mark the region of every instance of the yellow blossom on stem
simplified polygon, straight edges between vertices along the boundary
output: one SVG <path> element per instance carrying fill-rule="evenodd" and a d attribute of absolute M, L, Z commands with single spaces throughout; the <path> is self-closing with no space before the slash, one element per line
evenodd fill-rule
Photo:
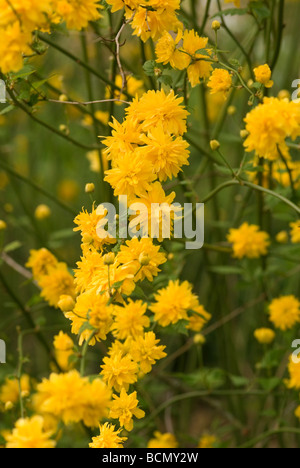
<path fill-rule="evenodd" d="M 230 89 L 232 85 L 232 78 L 229 72 L 226 70 L 218 68 L 213 71 L 210 77 L 207 85 L 211 90 L 211 94 L 216 94 L 214 93 L 222 92 L 225 99 L 227 96 L 228 92 Z"/>
<path fill-rule="evenodd" d="M 293 327 L 295 324 L 300 322 L 300 301 L 296 297 L 292 295 L 282 296 L 273 300 L 269 305 L 269 320 L 273 323 L 275 327 L 280 329 L 284 331 Z"/>
<path fill-rule="evenodd" d="M 129 385 L 135 383 L 137 380 L 137 376 L 138 368 L 137 363 L 133 361 L 132 357 L 129 355 L 122 357 L 121 352 L 117 352 L 109 357 L 104 357 L 103 362 L 101 374 L 104 380 L 110 388 L 114 387 L 117 392 L 120 392 L 123 388 L 128 392 Z"/>
<path fill-rule="evenodd" d="M 268 248 L 270 241 L 268 233 L 259 230 L 259 227 L 255 225 L 249 225 L 246 221 L 237 229 L 230 229 L 229 233 L 227 237 L 228 241 L 233 245 L 233 256 L 240 259 L 244 257 L 253 258 L 258 258 L 267 254 Z"/>
<path fill-rule="evenodd" d="M 6 448 L 55 448 L 56 442 L 51 439 L 52 433 L 51 431 L 45 431 L 43 425 L 44 427 L 44 419 L 40 416 L 36 415 L 30 418 L 24 418 L 20 419 L 15 423 L 15 427 L 11 433 L 5 434 L 6 444 Z"/>
<path fill-rule="evenodd" d="M 262 65 L 259 65 L 261 66 L 254 68 L 254 72 L 256 81 L 262 84 L 268 88 L 272 87 L 274 83 L 271 79 L 271 72 L 272 74 L 270 67 L 266 64 Z"/>
<path fill-rule="evenodd" d="M 147 445 L 147 448 L 155 449 L 158 448 L 178 448 L 179 444 L 174 435 L 170 433 L 162 433 L 158 431 L 154 431 L 154 438 L 150 439 Z"/>
<path fill-rule="evenodd" d="M 166 353 L 164 352 L 165 346 L 161 345 L 157 346 L 160 340 L 156 338 L 155 334 L 151 331 L 144 334 L 144 336 L 140 336 L 135 339 L 132 344 L 131 350 L 131 354 L 134 360 L 139 363 L 141 372 L 144 374 L 151 372 L 152 367 L 156 361 L 161 359 L 165 357 Z"/>
<path fill-rule="evenodd" d="M 92 438 L 92 442 L 89 445 L 90 448 L 107 448 L 112 449 L 119 448 L 123 448 L 123 443 L 128 439 L 125 437 L 120 437 L 119 435 L 122 429 L 115 430 L 115 426 L 110 424 L 106 422 L 102 425 L 99 426 L 100 430 L 100 435 Z"/>
<path fill-rule="evenodd" d="M 113 306 L 114 322 L 112 326 L 113 333 L 117 338 L 122 340 L 128 338 L 126 337 L 131 336 L 135 338 L 144 334 L 144 328 L 148 328 L 150 325 L 150 319 L 145 315 L 147 310 L 147 304 L 139 300 L 137 301 L 133 301 L 129 299 L 127 304 L 122 307 L 117 305 Z"/>
<path fill-rule="evenodd" d="M 121 391 L 120 396 L 113 395 L 113 400 L 111 404 L 110 410 L 109 417 L 113 419 L 119 419 L 120 426 L 125 428 L 127 431 L 131 431 L 133 428 L 133 417 L 137 417 L 139 420 L 145 416 L 145 412 L 138 408 L 137 392 L 135 390 L 132 394 L 127 394 L 124 388 Z"/>

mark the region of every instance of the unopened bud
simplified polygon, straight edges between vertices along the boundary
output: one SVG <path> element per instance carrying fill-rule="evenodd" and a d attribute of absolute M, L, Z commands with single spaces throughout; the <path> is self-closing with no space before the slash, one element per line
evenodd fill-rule
<path fill-rule="evenodd" d="M 216 31 L 220 29 L 221 25 L 219 21 L 215 20 L 216 21 L 213 21 L 211 26 L 214 31 Z"/>
<path fill-rule="evenodd" d="M 150 259 L 148 255 L 144 253 L 141 253 L 139 257 L 139 262 L 142 266 L 146 266 L 149 265 L 150 261 Z"/>
<path fill-rule="evenodd" d="M 87 193 L 91 193 L 95 191 L 95 185 L 92 183 L 87 183 L 85 186 L 85 192 Z"/>
<path fill-rule="evenodd" d="M 219 149 L 220 148 L 220 144 L 218 140 L 211 140 L 210 142 L 210 146 L 213 151 L 215 151 Z"/>
<path fill-rule="evenodd" d="M 115 254 L 112 252 L 111 252 L 104 255 L 103 260 L 104 264 L 108 266 L 114 264 L 115 258 Z"/>
<path fill-rule="evenodd" d="M 247 138 L 247 137 L 249 134 L 250 133 L 246 130 L 244 129 L 240 131 L 240 137 L 243 139 Z"/>
<path fill-rule="evenodd" d="M 62 312 L 69 312 L 73 310 L 75 306 L 75 302 L 71 295 L 61 295 L 58 304 L 58 306 Z"/>

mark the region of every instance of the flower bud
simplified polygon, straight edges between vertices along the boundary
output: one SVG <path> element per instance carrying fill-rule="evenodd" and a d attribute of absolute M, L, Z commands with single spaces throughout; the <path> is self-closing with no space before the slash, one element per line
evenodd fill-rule
<path fill-rule="evenodd" d="M 247 138 L 247 137 L 249 134 L 247 130 L 244 129 L 240 131 L 240 137 L 243 139 Z"/>
<path fill-rule="evenodd" d="M 219 149 L 220 148 L 220 144 L 219 141 L 215 140 L 211 140 L 210 142 L 210 146 L 213 151 L 215 151 Z"/>
<path fill-rule="evenodd" d="M 216 21 L 213 21 L 211 26 L 214 31 L 216 31 L 220 29 L 221 25 L 219 21 L 215 20 Z"/>
<path fill-rule="evenodd" d="M 7 227 L 7 225 L 5 221 L 1 220 L 0 221 L 0 231 L 3 230 L 5 230 Z"/>
<path fill-rule="evenodd" d="M 66 295 L 61 295 L 58 304 L 58 306 L 62 312 L 69 312 L 73 310 L 75 306 L 75 302 L 72 296 Z"/>
<path fill-rule="evenodd" d="M 51 210 L 50 210 L 49 206 L 45 205 L 46 204 L 41 204 L 36 208 L 35 213 L 34 215 L 36 219 L 41 220 L 43 220 L 49 218 L 51 214 Z"/>
<path fill-rule="evenodd" d="M 115 258 L 115 254 L 112 252 L 111 252 L 104 255 L 103 260 L 104 264 L 108 266 L 114 264 Z"/>
<path fill-rule="evenodd" d="M 95 191 L 95 185 L 92 183 L 87 183 L 85 186 L 85 192 L 87 193 L 91 193 Z"/>
<path fill-rule="evenodd" d="M 148 255 L 144 253 L 141 253 L 139 257 L 139 261 L 142 266 L 145 266 L 149 265 L 150 261 L 150 259 Z"/>

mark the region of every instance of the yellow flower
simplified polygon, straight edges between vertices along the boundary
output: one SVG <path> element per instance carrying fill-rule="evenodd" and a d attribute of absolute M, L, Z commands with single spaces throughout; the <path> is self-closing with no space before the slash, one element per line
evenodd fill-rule
<path fill-rule="evenodd" d="M 253 70 L 254 72 L 256 81 L 264 85 L 268 88 L 272 87 L 274 83 L 271 79 L 271 70 L 267 63 L 263 65 L 261 65 Z"/>
<path fill-rule="evenodd" d="M 149 309 L 154 313 L 154 320 L 164 327 L 176 323 L 180 320 L 189 320 L 188 311 L 196 310 L 199 305 L 197 296 L 192 293 L 192 285 L 186 281 L 180 283 L 178 279 L 175 281 L 170 281 L 167 287 L 159 290 L 154 296 L 156 302 L 150 305 Z"/>
<path fill-rule="evenodd" d="M 86 386 L 86 390 L 84 395 L 82 404 L 83 406 L 83 410 L 82 419 L 85 426 L 94 428 L 98 426 L 100 420 L 108 417 L 109 408 L 111 407 L 111 391 L 100 378 L 96 378 L 91 382 L 87 382 Z"/>
<path fill-rule="evenodd" d="M 91 213 L 83 209 L 81 213 L 78 214 L 74 220 L 74 223 L 78 226 L 73 229 L 75 231 L 81 231 L 82 243 L 82 249 L 85 254 L 88 250 L 92 250 L 94 249 L 102 251 L 104 244 L 112 244 L 117 241 L 108 234 L 107 237 L 99 237 L 97 233 L 97 228 L 99 223 L 105 218 L 105 214 L 101 215 L 96 213 L 98 212 L 93 205 Z"/>
<path fill-rule="evenodd" d="M 0 402 L 5 403 L 10 402 L 14 404 L 19 401 L 19 382 L 16 378 L 12 379 L 6 378 L 5 381 L 0 390 Z M 30 378 L 27 374 L 23 374 L 20 379 L 21 391 L 28 394 L 30 391 Z"/>
<path fill-rule="evenodd" d="M 112 160 L 113 166 L 117 163 L 118 159 L 122 157 L 123 155 L 128 153 L 132 153 L 137 146 L 140 142 L 140 128 L 138 124 L 134 120 L 130 120 L 126 119 L 123 123 L 119 123 L 113 116 L 113 122 L 108 123 L 112 128 L 112 136 L 106 138 L 101 142 L 107 147 L 104 151 L 104 155 L 106 156 L 108 160 Z"/>
<path fill-rule="evenodd" d="M 221 92 L 223 93 L 224 98 L 226 98 L 228 92 L 232 85 L 232 78 L 230 74 L 227 70 L 221 69 L 218 68 L 213 71 L 210 77 L 207 86 L 212 89 L 210 90 L 211 94 L 213 94 Z"/>
<path fill-rule="evenodd" d="M 160 181 L 165 181 L 169 178 L 176 177 L 181 170 L 182 165 L 188 165 L 189 152 L 187 149 L 189 145 L 181 136 L 175 138 L 165 132 L 163 127 L 161 124 L 148 131 L 147 135 L 141 135 L 141 141 L 147 146 L 141 147 L 141 155 L 153 165 L 154 171 L 157 175 Z"/>
<path fill-rule="evenodd" d="M 143 281 L 146 277 L 149 281 L 153 281 L 153 277 L 158 275 L 159 270 L 158 266 L 166 262 L 166 254 L 159 252 L 160 246 L 154 245 L 153 240 L 149 238 L 143 238 L 139 239 L 135 237 L 135 238 L 126 241 L 125 245 L 121 245 L 117 258 L 118 262 L 129 267 L 132 271 L 134 275 L 134 281 Z M 142 266 L 140 261 L 142 257 L 148 257 L 150 261 Z"/>
<path fill-rule="evenodd" d="M 7 225 L 5 221 L 4 220 L 0 220 L 0 231 L 7 229 Z"/>
<path fill-rule="evenodd" d="M 0 67 L 1 71 L 5 74 L 9 72 L 16 72 L 20 70 L 23 66 L 23 54 L 31 54 L 32 52 L 30 47 L 31 41 L 31 33 L 22 31 L 19 21 L 17 21 L 12 24 L 4 28 L 0 28 L 1 41 L 0 42 Z"/>
<path fill-rule="evenodd" d="M 280 231 L 276 236 L 276 241 L 279 243 L 285 244 L 288 243 L 288 235 L 287 231 Z M 299 239 L 300 241 L 300 236 Z"/>
<path fill-rule="evenodd" d="M 44 430 L 44 419 L 40 416 L 37 415 L 30 418 L 19 419 L 16 423 L 15 427 L 11 433 L 5 434 L 6 444 L 6 448 L 54 448 L 56 444 L 55 440 L 51 440 L 52 432 Z"/>
<path fill-rule="evenodd" d="M 148 235 L 161 241 L 165 238 L 170 238 L 173 228 L 173 221 L 180 209 L 172 204 L 175 197 L 175 191 L 166 196 L 164 191 L 160 182 L 155 182 L 152 186 L 151 191 L 141 198 L 132 199 L 132 204 L 138 203 L 136 211 L 138 215 L 132 215 L 130 219 L 129 229 L 134 230 L 140 230 L 141 237 L 147 237 Z"/>
<path fill-rule="evenodd" d="M 294 102 L 285 99 L 281 100 L 277 98 L 264 98 L 264 101 L 248 113 L 245 119 L 246 125 L 246 129 L 249 134 L 244 143 L 247 152 L 255 151 L 257 156 L 266 158 L 272 160 L 276 160 L 280 158 L 278 148 L 285 157 L 289 158 L 289 151 L 285 141 L 290 136 L 293 140 L 300 135 L 300 106 Z"/>
<path fill-rule="evenodd" d="M 90 383 L 87 377 L 81 377 L 75 369 L 67 373 L 61 374 L 52 373 L 48 379 L 44 379 L 37 387 L 37 393 L 34 398 L 34 404 L 38 407 L 40 412 L 53 415 L 59 418 L 66 424 L 82 421 L 89 427 L 95 427 L 101 419 L 107 416 L 111 392 L 99 378 Z"/>
<path fill-rule="evenodd" d="M 65 333 L 60 330 L 59 334 L 54 337 L 54 341 L 53 343 L 55 351 L 55 356 L 60 367 L 64 371 L 70 370 L 74 364 L 70 363 L 69 358 L 73 355 L 73 351 L 74 345 L 72 339 Z"/>
<path fill-rule="evenodd" d="M 139 36 L 145 43 L 150 37 L 155 41 L 166 31 L 171 30 L 175 31 L 181 25 L 177 18 L 175 10 L 179 8 L 180 0 L 164 0 L 157 2 L 152 0 L 149 5 L 152 9 L 148 9 L 144 6 L 148 6 L 146 2 L 142 3 L 137 10 L 132 21 L 131 25 L 134 31 L 133 34 Z"/>
<path fill-rule="evenodd" d="M 95 21 L 102 17 L 100 13 L 99 14 L 99 9 L 104 9 L 97 0 L 53 0 L 53 7 L 56 14 L 61 20 L 66 22 L 67 28 L 70 29 L 80 30 L 88 26 L 89 21 Z"/>
<path fill-rule="evenodd" d="M 144 374 L 151 372 L 152 367 L 156 361 L 161 359 L 166 356 L 166 353 L 164 352 L 165 346 L 162 345 L 158 346 L 159 340 L 152 331 L 146 333 L 142 336 L 137 337 L 132 343 L 130 350 L 132 356 L 135 361 L 139 363 L 141 372 Z"/>
<path fill-rule="evenodd" d="M 237 7 L 240 7 L 240 0 L 225 0 L 225 3 L 235 3 L 233 4 Z"/>
<path fill-rule="evenodd" d="M 113 354 L 109 357 L 104 357 L 103 362 L 101 374 L 104 380 L 110 388 L 114 387 L 117 392 L 120 392 L 123 388 L 128 392 L 129 385 L 135 383 L 137 380 L 137 376 L 138 368 L 137 363 L 133 361 L 130 355 L 122 356 L 122 353 L 120 351 Z"/>
<path fill-rule="evenodd" d="M 290 222 L 291 232 L 291 239 L 292 243 L 300 243 L 300 223 L 298 222 L 292 222 L 291 224 Z"/>
<path fill-rule="evenodd" d="M 41 277 L 39 281 L 39 285 L 41 288 L 41 295 L 51 306 L 58 307 L 59 300 L 62 295 L 68 295 L 75 298 L 75 291 L 74 280 L 73 276 L 69 273 L 67 267 L 65 263 L 60 263 L 55 267 L 49 268 L 49 274 Z"/>
<path fill-rule="evenodd" d="M 288 388 L 293 388 L 299 391 L 300 387 L 300 367 L 299 363 L 295 362 L 293 362 L 292 357 L 293 356 L 290 356 L 288 365 L 289 379 L 285 381 L 286 384 Z"/>
<path fill-rule="evenodd" d="M 192 87 L 194 87 L 200 83 L 200 79 L 209 77 L 211 70 L 211 64 L 209 60 L 209 56 L 196 52 L 201 49 L 205 49 L 207 53 L 208 52 L 206 48 L 208 41 L 208 37 L 200 37 L 196 31 L 192 30 L 185 30 L 183 38 L 183 45 L 182 50 L 189 55 L 191 60 L 190 64 L 187 69 L 188 77 Z"/>
<path fill-rule="evenodd" d="M 73 180 L 67 179 L 63 179 L 59 184 L 57 190 L 58 197 L 63 200 L 67 202 L 69 202 L 75 199 L 78 195 L 79 191 L 79 187 L 77 182 Z"/>
<path fill-rule="evenodd" d="M 268 344 L 272 343 L 275 337 L 275 333 L 272 329 L 266 328 L 259 328 L 254 331 L 254 336 L 259 343 L 264 344 Z"/>
<path fill-rule="evenodd" d="M 126 109 L 126 113 L 129 119 L 136 123 L 141 124 L 142 131 L 146 132 L 150 130 L 155 126 L 162 125 L 165 132 L 170 134 L 181 135 L 187 131 L 186 119 L 189 114 L 182 105 L 183 99 L 182 97 L 177 97 L 172 89 L 167 95 L 163 89 L 158 91 L 151 90 L 144 94 L 140 99 L 136 98 Z M 152 112 L 154 108 L 156 112 Z"/>
<path fill-rule="evenodd" d="M 158 431 L 154 431 L 154 438 L 150 439 L 147 445 L 147 448 L 155 449 L 158 448 L 178 448 L 178 443 L 174 435 L 170 433 L 162 433 Z"/>
<path fill-rule="evenodd" d="M 118 306 L 117 305 L 113 307 L 114 322 L 112 327 L 113 333 L 117 338 L 123 340 L 130 336 L 135 338 L 144 334 L 144 328 L 148 328 L 150 326 L 150 322 L 149 318 L 145 315 L 147 310 L 147 304 L 143 304 L 141 300 L 135 301 L 129 299 L 127 304 L 124 304 L 124 307 Z"/>
<path fill-rule="evenodd" d="M 287 296 L 282 296 L 273 300 L 269 306 L 269 320 L 273 323 L 275 327 L 280 329 L 284 331 L 291 328 L 300 321 L 300 303 L 298 299 L 292 295 Z"/>
<path fill-rule="evenodd" d="M 42 204 L 38 206 L 37 207 L 34 214 L 35 218 L 39 220 L 43 220 L 49 218 L 51 214 L 51 210 L 50 210 L 49 206 L 45 205 L 46 204 Z"/>
<path fill-rule="evenodd" d="M 106 337 L 110 330 L 113 322 L 112 315 L 112 309 L 107 304 L 107 297 L 104 295 L 97 294 L 93 291 L 80 294 L 77 298 L 73 312 L 68 312 L 64 315 L 72 322 L 71 332 L 77 335 L 79 334 L 80 330 L 85 324 L 89 324 L 90 326 L 81 332 L 79 338 L 79 343 L 81 346 L 84 341 L 88 341 L 90 346 L 94 346 L 98 341 L 107 339 Z"/>
<path fill-rule="evenodd" d="M 135 152 L 129 153 L 125 153 L 122 157 L 118 159 L 117 165 L 112 169 L 105 172 L 106 176 L 104 180 L 110 184 L 114 190 L 114 196 L 127 195 L 130 202 L 134 196 L 144 196 L 151 188 L 150 184 L 157 178 L 153 170 L 153 167 L 147 159 L 141 157 L 140 151 L 136 150 Z"/>
<path fill-rule="evenodd" d="M 17 14 L 22 20 L 22 29 L 26 32 L 30 32 L 36 29 L 43 29 L 47 24 L 46 15 L 51 15 L 52 9 L 51 0 L 11 0 L 8 2 L 5 0 L 0 0 L 0 27 L 4 27 L 15 22 Z"/>
<path fill-rule="evenodd" d="M 229 233 L 227 237 L 228 241 L 233 245 L 233 256 L 240 259 L 244 257 L 253 258 L 259 258 L 259 257 L 267 254 L 267 250 L 270 243 L 269 236 L 265 231 L 259 231 L 259 227 L 255 225 L 249 225 L 246 221 L 237 229 L 230 229 Z"/>
<path fill-rule="evenodd" d="M 217 438 L 213 435 L 203 435 L 200 439 L 199 443 L 198 444 L 198 448 L 214 448 L 214 444 L 217 442 Z"/>
<path fill-rule="evenodd" d="M 196 307 L 195 306 L 194 311 L 196 312 L 189 316 L 189 323 L 186 328 L 196 332 L 200 332 L 203 328 L 206 323 L 211 319 L 211 314 L 210 314 L 206 311 L 202 305 L 200 305 Z"/>
<path fill-rule="evenodd" d="M 115 430 L 115 426 L 110 424 L 106 422 L 102 425 L 99 426 L 100 430 L 100 435 L 92 438 L 92 443 L 88 444 L 90 448 L 123 448 L 123 443 L 128 439 L 125 437 L 120 437 L 119 434 L 121 431 L 121 429 Z"/>
<path fill-rule="evenodd" d="M 110 409 L 109 417 L 113 419 L 119 419 L 120 426 L 125 428 L 127 431 L 131 431 L 133 428 L 133 416 L 137 417 L 139 420 L 145 416 L 145 412 L 138 408 L 137 392 L 135 390 L 132 394 L 127 394 L 124 388 L 121 391 L 120 396 L 114 395 L 113 396 L 114 401 L 112 401 Z"/>
<path fill-rule="evenodd" d="M 34 279 L 38 281 L 42 277 L 49 274 L 50 269 L 57 266 L 58 262 L 54 255 L 50 251 L 45 248 L 42 248 L 38 250 L 30 250 L 30 256 L 26 264 L 26 267 L 31 268 L 33 275 Z"/>
<path fill-rule="evenodd" d="M 190 62 L 190 59 L 188 55 L 182 52 L 176 48 L 183 36 L 182 30 L 180 29 L 175 39 L 173 38 L 171 34 L 165 31 L 161 38 L 157 42 L 155 50 L 157 58 L 156 61 L 158 63 L 162 63 L 165 65 L 169 63 L 171 66 L 173 68 L 181 70 L 186 69 Z"/>

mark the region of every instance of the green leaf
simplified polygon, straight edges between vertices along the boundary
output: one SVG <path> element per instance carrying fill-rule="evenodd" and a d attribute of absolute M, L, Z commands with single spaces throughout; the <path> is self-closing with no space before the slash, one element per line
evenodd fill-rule
<path fill-rule="evenodd" d="M 258 381 L 260 385 L 263 389 L 267 391 L 271 391 L 275 389 L 281 382 L 281 379 L 276 377 L 272 377 L 268 378 L 262 378 L 258 379 Z"/>
<path fill-rule="evenodd" d="M 261 21 L 265 19 L 269 18 L 271 13 L 269 8 L 266 5 L 266 4 L 260 1 L 251 1 L 249 5 L 251 12 Z"/>
<path fill-rule="evenodd" d="M 230 15 L 232 16 L 237 15 L 243 15 L 248 13 L 248 9 L 247 8 L 241 9 L 243 8 L 229 8 L 231 9 L 221 10 L 214 14 L 211 18 L 220 17 Z"/>
<path fill-rule="evenodd" d="M 225 383 L 226 378 L 225 377 L 225 372 L 221 369 L 217 368 L 211 369 L 207 368 L 203 368 L 190 374 L 178 373 L 173 374 L 173 375 L 192 387 L 195 387 L 199 389 L 205 389 L 210 390 L 222 387 Z"/>
<path fill-rule="evenodd" d="M 146 74 L 146 75 L 150 76 L 154 76 L 155 75 L 155 71 L 154 71 L 156 67 L 157 66 L 155 61 L 153 60 L 149 60 L 144 63 L 143 68 Z"/>
<path fill-rule="evenodd" d="M 8 244 L 4 247 L 3 251 L 7 253 L 19 249 L 22 245 L 23 244 L 19 241 L 14 241 Z"/>
<path fill-rule="evenodd" d="M 6 106 L 0 113 L 0 115 L 4 115 L 12 111 L 13 109 L 14 111 L 15 106 L 13 105 L 8 105 L 10 106 Z"/>
<path fill-rule="evenodd" d="M 248 385 L 249 383 L 249 379 L 245 377 L 241 376 L 240 376 L 229 374 L 228 376 L 232 384 L 236 387 L 243 387 Z"/>
<path fill-rule="evenodd" d="M 244 273 L 244 271 L 242 268 L 233 266 L 232 266 L 219 265 L 215 266 L 208 268 L 208 270 L 214 273 L 220 274 L 223 275 L 239 275 Z"/>
<path fill-rule="evenodd" d="M 165 85 L 170 86 L 173 84 L 173 80 L 171 76 L 169 75 L 164 75 L 164 74 L 160 76 L 157 81 Z"/>

